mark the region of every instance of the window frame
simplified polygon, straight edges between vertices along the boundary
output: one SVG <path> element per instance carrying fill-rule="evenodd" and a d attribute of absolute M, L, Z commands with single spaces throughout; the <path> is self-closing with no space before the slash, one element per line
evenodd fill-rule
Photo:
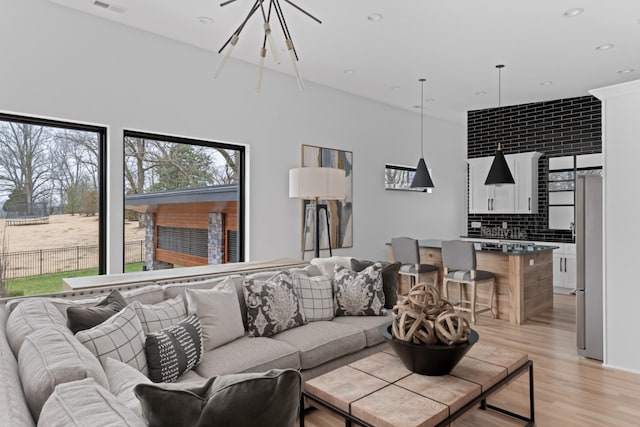
<path fill-rule="evenodd" d="M 86 124 L 53 119 L 7 113 L 0 112 L 0 121 L 9 121 L 37 126 L 76 130 L 80 131 L 93 132 L 98 135 L 98 182 L 99 188 L 98 192 L 99 206 L 98 213 L 99 217 L 98 224 L 98 274 L 102 275 L 106 274 L 107 260 L 107 244 L 106 240 L 107 234 L 107 205 L 108 201 L 107 194 L 107 180 L 106 171 L 108 170 L 107 157 L 107 127 L 103 126 Z"/>
<path fill-rule="evenodd" d="M 238 172 L 239 180 L 238 187 L 239 191 L 238 202 L 238 240 L 240 243 L 238 253 L 238 262 L 244 262 L 245 258 L 245 248 L 246 200 L 246 148 L 244 145 L 227 143 L 217 141 L 170 135 L 140 131 L 129 129 L 123 129 L 122 150 L 123 150 L 122 161 L 124 162 L 126 158 L 124 139 L 128 137 L 155 140 L 159 141 L 202 146 L 213 148 L 218 148 L 238 151 L 240 159 Z M 122 197 L 124 206 L 124 199 L 125 195 L 123 191 Z M 123 243 L 125 238 L 123 229 Z"/>

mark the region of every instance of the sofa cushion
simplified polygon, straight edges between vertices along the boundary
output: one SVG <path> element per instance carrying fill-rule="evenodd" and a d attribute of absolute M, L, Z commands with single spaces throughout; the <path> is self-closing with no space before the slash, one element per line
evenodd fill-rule
<path fill-rule="evenodd" d="M 360 316 L 375 315 L 379 315 L 383 314 L 384 306 L 384 296 L 381 273 L 382 267 L 380 263 L 376 263 L 360 272 L 359 273 L 339 265 L 335 266 L 335 277 L 334 282 L 336 301 L 336 316 L 350 315 Z"/>
<path fill-rule="evenodd" d="M 74 334 L 82 330 L 91 328 L 103 322 L 124 308 L 127 304 L 120 292 L 114 289 L 104 298 L 95 305 L 90 307 L 71 306 L 66 309 L 68 323 L 69 327 Z"/>
<path fill-rule="evenodd" d="M 23 427 L 33 427 L 35 424 L 23 396 L 23 392 L 19 374 L 18 363 L 11 350 L 5 334 L 0 333 L 0 426 Z M 4 331 L 7 318 L 7 310 L 5 304 L 0 304 L 0 331 Z"/>
<path fill-rule="evenodd" d="M 134 427 L 146 427 L 144 420 L 126 407 L 112 394 L 93 379 L 89 378 L 82 380 L 58 385 L 54 392 L 44 405 L 38 425 L 40 427 L 104 427 L 111 426 Z"/>
<path fill-rule="evenodd" d="M 75 337 L 96 356 L 100 359 L 101 363 L 106 363 L 106 358 L 110 357 L 128 364 L 148 376 L 148 371 L 145 350 L 145 336 L 140 322 L 132 306 L 128 305 L 122 310 L 101 324 L 90 329 L 78 332 Z"/>
<path fill-rule="evenodd" d="M 332 322 L 348 325 L 356 327 L 364 332 L 366 339 L 366 347 L 371 347 L 386 341 L 383 337 L 379 330 L 380 325 L 393 320 L 392 313 L 391 311 L 387 311 L 385 316 L 340 316 L 333 319 Z"/>
<path fill-rule="evenodd" d="M 17 304 L 9 316 L 6 323 L 6 334 L 8 342 L 15 356 L 17 357 L 21 346 L 25 338 L 30 334 L 35 331 L 57 325 L 66 329 L 66 319 L 49 301 L 43 298 L 35 298 L 31 299 L 26 299 Z"/>
<path fill-rule="evenodd" d="M 203 384 L 178 389 L 164 385 L 147 385 L 143 384 L 136 386 L 135 391 L 141 402 L 149 427 L 172 427 L 180 425 L 197 427 L 214 426 L 246 426 L 259 425 L 263 427 L 295 427 L 298 414 L 302 385 L 300 374 L 296 370 L 274 370 L 257 374 L 238 374 L 211 378 Z"/>
<path fill-rule="evenodd" d="M 193 314 L 178 324 L 154 333 L 147 334 L 145 347 L 147 362 L 149 370 L 149 378 L 154 382 L 173 382 L 182 374 L 201 362 L 203 354 L 203 346 L 202 329 L 197 315 Z"/>
<path fill-rule="evenodd" d="M 283 332 L 271 338 L 286 343 L 299 350 L 301 369 L 309 369 L 341 356 L 352 353 L 365 348 L 366 342 L 365 335 L 362 330 L 354 326 L 327 321 L 318 321 L 293 329 Z"/>
<path fill-rule="evenodd" d="M 143 416 L 140 404 L 132 389 L 138 384 L 142 383 L 149 384 L 151 380 L 134 368 L 120 361 L 111 358 L 107 358 L 104 366 L 104 370 L 109 384 L 109 390 L 121 403 L 140 417 L 144 417 Z"/>
<path fill-rule="evenodd" d="M 175 298 L 166 300 L 156 304 L 144 304 L 138 301 L 132 302 L 132 305 L 140 321 L 145 334 L 159 331 L 165 328 L 173 326 L 186 318 L 187 314 L 182 295 Z"/>
<path fill-rule="evenodd" d="M 163 285 L 166 298 L 172 298 L 181 295 L 186 299 L 186 289 L 211 289 L 220 283 L 228 279 L 232 280 L 237 294 L 244 329 L 247 330 L 246 314 L 247 314 L 243 291 L 243 277 L 237 274 L 233 274 L 220 278 L 216 278 L 204 280 L 195 280 L 198 278 L 193 278 L 193 280 L 182 281 L 178 283 L 168 283 Z"/>
<path fill-rule="evenodd" d="M 285 330 L 297 327 L 306 323 L 305 315 L 295 291 L 291 274 L 287 271 L 279 271 L 267 280 L 247 279 L 243 286 L 247 311 L 247 320 L 249 328 L 249 335 L 255 337 L 269 337 Z"/>
<path fill-rule="evenodd" d="M 45 402 L 53 392 L 56 385 L 87 378 L 94 378 L 100 384 L 108 388 L 108 382 L 105 374 L 98 360 L 71 335 L 59 329 L 49 328 L 34 332 L 27 336 L 19 352 L 18 363 L 25 398 L 32 414 L 34 419 L 38 419 L 41 410 Z"/>
<path fill-rule="evenodd" d="M 321 270 L 322 274 L 334 279 L 335 266 L 339 265 L 350 270 L 351 266 L 351 257 L 337 256 L 332 256 L 328 258 L 315 258 L 311 259 L 310 264 L 317 266 Z"/>
<path fill-rule="evenodd" d="M 286 343 L 269 338 L 243 337 L 205 353 L 203 360 L 195 369 L 198 374 L 206 378 L 219 375 L 246 372 L 261 372 L 271 369 L 300 368 L 300 362 L 297 348 Z"/>
<path fill-rule="evenodd" d="M 162 288 L 150 282 L 138 288 L 120 292 L 123 297 L 128 304 L 134 301 L 138 301 L 145 304 L 156 304 L 164 301 L 164 294 Z M 100 302 L 104 297 L 107 290 L 103 290 L 106 291 L 94 297 L 77 299 L 75 298 L 47 298 L 66 318 L 67 314 L 66 311 L 69 306 L 81 307 L 89 307 L 94 306 Z"/>
<path fill-rule="evenodd" d="M 382 272 L 383 290 L 385 298 L 385 302 L 384 307 L 391 310 L 397 301 L 397 290 L 398 292 L 397 284 L 398 276 L 401 266 L 400 262 L 391 263 L 385 262 L 379 262 L 382 266 Z M 351 259 L 351 269 L 357 272 L 361 272 L 375 263 L 371 261 L 363 261 L 355 259 Z"/>
<path fill-rule="evenodd" d="M 202 333 L 205 351 L 211 350 L 245 335 L 236 290 L 232 279 L 228 279 L 217 284 L 215 288 L 202 290 L 196 289 L 186 289 L 187 309 L 189 314 L 197 314 L 202 326 Z"/>
<path fill-rule="evenodd" d="M 305 271 L 292 272 L 293 282 L 305 314 L 306 320 L 309 322 L 323 320 L 330 320 L 334 317 L 335 307 L 334 309 L 333 286 L 332 280 L 328 277 L 323 275 L 310 277 Z"/>

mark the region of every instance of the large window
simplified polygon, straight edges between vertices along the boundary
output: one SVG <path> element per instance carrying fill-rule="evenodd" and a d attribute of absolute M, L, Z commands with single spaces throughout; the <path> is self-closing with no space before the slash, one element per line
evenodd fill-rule
<path fill-rule="evenodd" d="M 129 131 L 125 131 L 124 141 L 125 233 L 125 246 L 133 249 L 125 251 L 125 264 L 137 266 L 141 270 L 150 270 L 225 263 L 244 260 L 243 238 L 244 186 L 243 174 L 244 148 L 240 146 Z"/>
<path fill-rule="evenodd" d="M 63 277 L 101 274 L 105 273 L 105 208 L 104 181 L 106 128 L 12 115 L 0 114 L 0 296 L 30 295 L 62 291 Z"/>

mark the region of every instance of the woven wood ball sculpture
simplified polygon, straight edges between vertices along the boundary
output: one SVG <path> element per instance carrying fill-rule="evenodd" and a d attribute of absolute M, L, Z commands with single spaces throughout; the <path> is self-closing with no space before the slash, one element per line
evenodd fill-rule
<path fill-rule="evenodd" d="M 440 295 L 438 288 L 431 284 L 419 283 L 410 290 L 407 297 L 392 308 L 395 316 L 392 326 L 392 334 L 396 339 L 417 344 L 435 344 L 439 342 L 450 345 L 467 341 L 470 331 L 470 327 L 468 321 L 454 311 L 452 304 Z"/>

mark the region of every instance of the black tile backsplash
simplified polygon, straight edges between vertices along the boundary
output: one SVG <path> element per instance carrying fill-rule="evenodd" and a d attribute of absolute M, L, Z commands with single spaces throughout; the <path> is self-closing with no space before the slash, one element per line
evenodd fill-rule
<path fill-rule="evenodd" d="M 481 230 L 471 228 L 471 222 L 480 221 L 483 227 L 501 227 L 503 222 L 507 222 L 509 229 L 519 228 L 527 233 L 526 240 L 573 243 L 572 233 L 567 230 L 548 230 L 548 205 L 547 182 L 549 157 L 597 153 L 602 152 L 602 140 L 601 101 L 592 96 L 580 97 L 505 107 L 468 111 L 468 143 L 467 154 L 468 158 L 493 156 L 498 143 L 502 144 L 505 154 L 536 151 L 543 153 L 538 165 L 538 214 L 468 214 L 468 236 L 481 238 Z"/>

